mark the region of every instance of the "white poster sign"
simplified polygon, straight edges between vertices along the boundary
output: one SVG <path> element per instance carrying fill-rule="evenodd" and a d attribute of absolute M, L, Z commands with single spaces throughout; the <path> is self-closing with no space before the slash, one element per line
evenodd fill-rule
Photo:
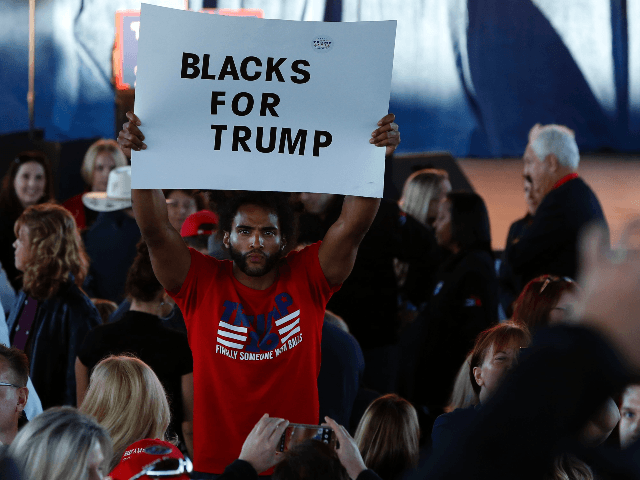
<path fill-rule="evenodd" d="M 135 109 L 141 121 L 148 149 L 132 154 L 132 188 L 181 188 L 334 193 L 376 197 L 383 196 L 384 149 L 368 143 L 377 122 L 388 112 L 396 21 L 343 23 L 304 22 L 221 16 L 170 9 L 142 4 Z"/>

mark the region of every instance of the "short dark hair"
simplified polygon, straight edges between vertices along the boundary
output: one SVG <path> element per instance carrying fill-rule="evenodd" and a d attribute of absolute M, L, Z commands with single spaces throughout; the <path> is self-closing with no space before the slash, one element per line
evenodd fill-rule
<path fill-rule="evenodd" d="M 220 217 L 220 234 L 231 231 L 233 220 L 241 206 L 248 205 L 255 205 L 271 211 L 277 215 L 281 236 L 289 245 L 293 245 L 295 228 L 293 211 L 289 202 L 289 195 L 281 192 L 239 192 L 228 200 L 221 208 Z"/>
<path fill-rule="evenodd" d="M 144 240 L 140 240 L 137 246 L 137 254 L 128 272 L 125 287 L 125 291 L 128 297 L 144 302 L 148 302 L 153 301 L 162 289 L 162 286 L 154 274 L 147 245 Z"/>
<path fill-rule="evenodd" d="M 27 386 L 29 374 L 29 361 L 26 355 L 23 351 L 13 347 L 10 348 L 0 343 L 0 357 L 5 359 L 14 377 L 13 382 L 23 387 Z"/>
<path fill-rule="evenodd" d="M 274 480 L 349 480 L 349 476 L 345 468 L 341 463 L 335 451 L 327 445 L 317 440 L 306 440 L 284 453 L 283 459 L 275 468 L 272 478 Z"/>
<path fill-rule="evenodd" d="M 487 209 L 483 200 L 478 194 L 469 192 L 449 192 L 446 197 L 451 206 L 451 231 L 452 239 L 462 251 L 467 251 L 473 249 L 480 249 L 492 253 L 491 244 L 490 222 Z"/>

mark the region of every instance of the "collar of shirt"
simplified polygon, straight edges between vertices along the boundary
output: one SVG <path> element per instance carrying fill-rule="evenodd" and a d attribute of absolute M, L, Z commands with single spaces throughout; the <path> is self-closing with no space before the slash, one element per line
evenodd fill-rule
<path fill-rule="evenodd" d="M 578 173 L 572 173 L 565 176 L 555 183 L 552 188 L 555 189 L 559 188 L 559 187 L 573 179 L 578 178 Z"/>

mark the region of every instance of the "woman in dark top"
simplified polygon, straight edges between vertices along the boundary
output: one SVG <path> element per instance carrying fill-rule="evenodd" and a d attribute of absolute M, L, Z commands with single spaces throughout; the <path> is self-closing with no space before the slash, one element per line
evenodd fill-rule
<path fill-rule="evenodd" d="M 12 244 L 16 239 L 14 232 L 14 225 L 17 219 L 28 206 L 54 200 L 53 177 L 50 163 L 48 159 L 42 152 L 34 151 L 21 152 L 11 163 L 2 181 L 0 193 L 0 262 L 5 270 L 8 278 L 15 290 L 19 290 L 21 286 L 19 278 L 20 272 L 15 268 Z"/>
<path fill-rule="evenodd" d="M 487 209 L 481 197 L 474 193 L 460 192 L 450 192 L 440 204 L 435 226 L 437 243 L 448 255 L 439 268 L 434 289 L 418 321 L 419 331 L 414 332 L 417 339 L 418 352 L 414 360 L 412 400 L 429 407 L 432 413 L 441 413 L 451 392 L 455 377 L 477 335 L 497 320 L 497 282 L 491 245 L 490 227 Z"/>
<path fill-rule="evenodd" d="M 133 354 L 149 366 L 159 378 L 167 394 L 171 408 L 171 421 L 168 434 L 177 434 L 185 443 L 188 450 L 192 454 L 191 444 L 193 377 L 193 361 L 186 334 L 177 331 L 165 326 L 159 316 L 164 300 L 164 291 L 153 272 L 146 243 L 140 241 L 137 247 L 138 253 L 128 273 L 126 284 L 126 292 L 131 301 L 131 308 L 119 321 L 97 327 L 86 336 L 76 359 L 76 375 L 78 404 L 81 404 L 89 384 L 89 375 L 94 366 L 107 356 L 112 355 Z"/>
<path fill-rule="evenodd" d="M 24 351 L 29 359 L 32 381 L 40 397 L 44 409 L 54 406 L 67 405 L 75 406 L 76 392 L 74 373 L 74 361 L 82 340 L 89 330 L 100 323 L 99 313 L 88 297 L 79 288 L 88 269 L 88 261 L 73 216 L 61 206 L 49 204 L 29 206 L 18 219 L 15 225 L 15 266 L 23 275 L 23 289 L 19 294 L 7 322 L 12 345 Z"/>

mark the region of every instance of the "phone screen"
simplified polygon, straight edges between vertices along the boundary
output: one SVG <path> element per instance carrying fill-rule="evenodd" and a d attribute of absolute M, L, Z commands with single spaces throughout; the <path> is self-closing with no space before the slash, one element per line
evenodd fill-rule
<path fill-rule="evenodd" d="M 277 451 L 283 452 L 292 448 L 296 445 L 310 439 L 317 440 L 329 445 L 330 447 L 335 448 L 336 438 L 332 429 L 328 427 L 324 427 L 316 425 L 290 424 L 289 425 L 282 434 L 281 439 L 278 445 Z"/>

